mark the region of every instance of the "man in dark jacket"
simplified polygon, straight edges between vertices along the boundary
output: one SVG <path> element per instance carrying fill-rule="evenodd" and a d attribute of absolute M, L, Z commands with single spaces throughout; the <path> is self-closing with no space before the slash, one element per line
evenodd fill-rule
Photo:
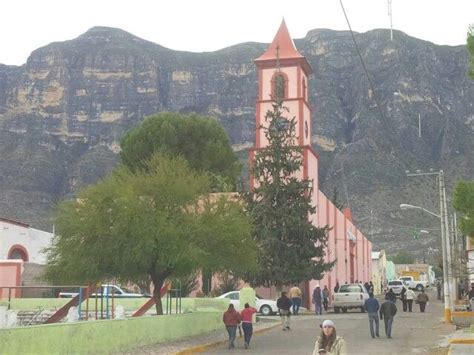
<path fill-rule="evenodd" d="M 368 314 L 369 320 L 369 327 L 372 338 L 375 338 L 375 336 L 379 337 L 379 319 L 378 312 L 380 307 L 377 299 L 375 299 L 373 293 L 369 293 L 369 298 L 365 301 L 364 306 L 364 307 Z M 375 324 L 375 333 L 374 330 L 374 322 Z"/>
<path fill-rule="evenodd" d="M 287 297 L 287 293 L 286 292 L 282 292 L 282 294 L 280 298 L 278 298 L 277 303 L 277 307 L 279 310 L 280 315 L 282 324 L 282 329 L 285 330 L 289 330 L 290 328 L 289 324 L 290 322 L 290 308 L 292 305 L 291 300 Z"/>
<path fill-rule="evenodd" d="M 402 302 L 403 310 L 403 312 L 407 312 L 407 304 L 406 293 L 407 291 L 405 287 L 403 286 L 400 294 L 400 298 Z"/>
<path fill-rule="evenodd" d="M 424 313 L 426 305 L 429 300 L 428 296 L 427 295 L 422 288 L 420 295 L 419 293 L 417 297 L 417 301 L 418 303 L 420 308 L 420 312 Z"/>
<path fill-rule="evenodd" d="M 389 300 L 387 300 L 381 305 L 379 315 L 380 313 L 380 319 L 384 320 L 385 327 L 385 331 L 387 338 L 391 338 L 391 333 L 393 320 L 395 315 L 397 312 L 397 308 L 393 302 Z"/>

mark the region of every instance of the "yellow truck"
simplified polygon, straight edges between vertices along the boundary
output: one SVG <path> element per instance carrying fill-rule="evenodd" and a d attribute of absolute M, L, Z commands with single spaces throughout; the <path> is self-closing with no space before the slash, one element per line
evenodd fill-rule
<path fill-rule="evenodd" d="M 420 273 L 416 271 L 402 271 L 400 276 L 402 277 L 405 276 L 412 276 L 414 281 L 418 281 L 422 278 L 420 278 Z"/>

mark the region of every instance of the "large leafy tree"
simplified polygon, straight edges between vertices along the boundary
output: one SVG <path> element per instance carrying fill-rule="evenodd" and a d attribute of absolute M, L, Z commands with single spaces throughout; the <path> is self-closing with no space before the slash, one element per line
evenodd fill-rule
<path fill-rule="evenodd" d="M 188 161 L 190 167 L 199 171 L 205 171 L 209 173 L 213 190 L 231 190 L 235 185 L 236 179 L 240 173 L 241 167 L 236 156 L 232 151 L 227 134 L 222 126 L 213 119 L 192 114 L 186 115 L 168 112 L 154 115 L 146 118 L 141 125 L 130 131 L 124 136 L 121 142 L 121 161 L 133 171 L 147 170 L 147 162 L 154 153 L 159 152 L 175 156 L 179 155 Z"/>
<path fill-rule="evenodd" d="M 246 276 L 252 284 L 268 286 L 272 285 L 279 286 L 311 279 L 321 279 L 324 272 L 330 269 L 334 264 L 324 262 L 328 228 L 317 228 L 309 220 L 309 216 L 315 213 L 315 208 L 311 203 L 312 182 L 306 179 L 302 180 L 296 176 L 302 165 L 302 149 L 296 145 L 295 120 L 284 117 L 285 111 L 281 100 L 276 99 L 273 104 L 273 109 L 267 112 L 266 117 L 268 128 L 262 127 L 269 143 L 267 147 L 258 151 L 251 169 L 251 173 L 256 182 L 255 188 L 247 195 L 248 211 L 253 221 L 253 237 L 258 247 L 258 254 L 259 272 Z"/>
<path fill-rule="evenodd" d="M 474 181 L 461 181 L 456 184 L 454 192 L 453 206 L 461 215 L 461 217 L 459 225 L 462 232 L 467 236 L 474 237 Z"/>
<path fill-rule="evenodd" d="M 183 158 L 171 158 L 158 154 L 145 164 L 143 171 L 133 172 L 123 166 L 101 182 L 82 191 L 76 200 L 63 202 L 59 205 L 56 222 L 58 233 L 48 253 L 47 277 L 56 282 L 71 282 L 88 283 L 114 278 L 124 282 L 138 282 L 149 279 L 153 282 L 157 314 L 162 314 L 160 290 L 167 278 L 184 276 L 206 267 L 219 271 L 235 270 L 241 272 L 253 268 L 256 258 L 255 245 L 250 236 L 250 223 L 241 204 L 224 196 L 209 194 L 210 182 L 208 176 L 191 169 Z"/>

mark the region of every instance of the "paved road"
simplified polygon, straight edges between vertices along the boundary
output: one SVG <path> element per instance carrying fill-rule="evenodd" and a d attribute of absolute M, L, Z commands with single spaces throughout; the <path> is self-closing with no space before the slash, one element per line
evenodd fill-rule
<path fill-rule="evenodd" d="M 337 314 L 331 313 L 321 316 L 300 316 L 292 318 L 292 331 L 282 331 L 279 327 L 268 332 L 256 335 L 252 340 L 250 349 L 244 350 L 242 340 L 237 340 L 236 349 L 229 350 L 223 345 L 206 353 L 211 354 L 312 354 L 315 339 L 320 333 L 319 324 L 325 319 L 332 319 L 336 324 L 337 332 L 347 341 L 349 354 L 445 354 L 447 350 L 439 346 L 446 346 L 446 336 L 453 331 L 453 326 L 445 325 L 442 321 L 443 308 L 441 301 L 431 301 L 427 309 L 427 313 L 420 313 L 417 304 L 413 313 L 404 313 L 401 309 L 401 302 L 397 302 L 398 312 L 393 325 L 392 339 L 386 339 L 382 321 L 380 330 L 381 338 L 371 339 L 368 328 L 368 316 L 364 313 L 350 311 L 345 314 Z M 429 293 L 431 300 L 435 294 Z"/>

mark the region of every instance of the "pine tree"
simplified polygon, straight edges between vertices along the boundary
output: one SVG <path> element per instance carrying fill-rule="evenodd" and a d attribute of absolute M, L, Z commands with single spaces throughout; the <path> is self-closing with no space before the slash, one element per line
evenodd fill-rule
<path fill-rule="evenodd" d="M 298 179 L 296 175 L 302 166 L 302 149 L 295 144 L 297 140 L 295 127 L 296 123 L 294 118 L 288 119 L 284 117 L 284 113 L 288 111 L 283 105 L 281 100 L 277 98 L 273 103 L 273 110 L 267 112 L 265 117 L 268 123 L 268 127 L 261 127 L 269 143 L 267 147 L 258 151 L 255 156 L 255 160 L 251 169 L 252 176 L 255 180 L 255 188 L 247 194 L 248 211 L 253 221 L 253 237 L 258 247 L 259 271 L 246 277 L 253 285 L 269 286 L 274 285 L 278 287 L 311 279 L 321 279 L 324 272 L 332 268 L 334 262 L 328 263 L 324 262 L 328 228 L 317 228 L 309 220 L 309 216 L 317 212 L 311 204 L 312 181 Z"/>

